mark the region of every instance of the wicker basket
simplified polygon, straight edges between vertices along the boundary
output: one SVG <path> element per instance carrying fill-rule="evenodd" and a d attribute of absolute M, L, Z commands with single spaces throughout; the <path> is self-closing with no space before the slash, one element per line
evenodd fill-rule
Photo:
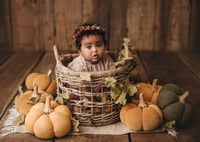
<path fill-rule="evenodd" d="M 69 106 L 71 110 L 74 117 L 79 120 L 80 125 L 95 126 L 101 126 L 110 124 L 119 121 L 119 114 L 121 106 L 120 104 L 116 104 L 112 99 L 110 95 L 110 89 L 105 86 L 104 82 L 106 77 L 114 77 L 118 82 L 122 82 L 128 79 L 129 72 L 133 69 L 136 65 L 134 61 L 128 63 L 123 66 L 117 67 L 116 69 L 112 70 L 97 72 L 89 72 L 91 80 L 89 81 L 85 81 L 80 79 L 80 75 L 85 75 L 88 73 L 82 72 L 75 72 L 67 68 L 67 64 L 75 57 L 77 57 L 77 54 L 71 54 L 59 55 L 58 50 L 56 46 L 54 46 L 54 52 L 56 60 L 56 66 L 55 70 L 57 85 L 57 94 L 67 94 L 70 98 L 64 100 L 65 105 Z"/>

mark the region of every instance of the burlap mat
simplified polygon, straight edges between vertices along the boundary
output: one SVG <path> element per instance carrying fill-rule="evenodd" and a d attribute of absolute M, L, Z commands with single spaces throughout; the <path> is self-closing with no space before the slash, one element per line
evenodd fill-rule
<path fill-rule="evenodd" d="M 117 122 L 117 123 L 105 126 L 96 127 L 80 126 L 79 127 L 80 132 L 78 133 L 73 133 L 75 132 L 70 133 L 70 135 L 74 135 L 91 134 L 98 134 L 115 135 L 120 135 L 130 133 L 136 131 L 133 131 L 128 128 L 123 124 L 121 122 Z M 2 129 L 0 131 L 0 136 L 4 136 L 15 133 L 28 133 L 24 125 L 19 126 L 15 126 L 13 123 L 13 121 L 19 114 L 16 110 L 14 106 L 11 108 L 10 108 L 8 113 L 2 122 L 3 122 Z"/>

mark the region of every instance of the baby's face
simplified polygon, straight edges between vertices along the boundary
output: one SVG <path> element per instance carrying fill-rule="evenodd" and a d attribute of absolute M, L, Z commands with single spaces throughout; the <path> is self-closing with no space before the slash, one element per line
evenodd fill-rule
<path fill-rule="evenodd" d="M 98 63 L 99 60 L 101 60 L 105 52 L 105 45 L 101 36 L 97 35 L 90 35 L 88 36 L 84 36 L 81 42 L 81 47 L 79 53 L 80 51 L 80 53 L 84 58 L 86 60 L 93 64 Z"/>

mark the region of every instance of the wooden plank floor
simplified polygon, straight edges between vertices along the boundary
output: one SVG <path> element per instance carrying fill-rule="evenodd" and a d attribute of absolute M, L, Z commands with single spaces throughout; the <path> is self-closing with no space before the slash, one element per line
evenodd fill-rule
<path fill-rule="evenodd" d="M 11 53 L 0 52 L 0 66 L 5 63 L 8 59 L 10 57 Z"/>
<path fill-rule="evenodd" d="M 0 68 L 0 81 L 1 79 L 0 85 L 1 91 L 0 98 L 0 119 L 11 101 L 15 95 L 18 89 L 18 88 L 22 83 L 25 78 L 25 77 L 33 68 L 39 61 L 42 55 L 42 53 L 39 53 L 37 52 L 29 54 L 19 52 L 21 53 L 13 54 L 10 58 L 10 59 L 3 64 L 2 65 Z"/>
<path fill-rule="evenodd" d="M 200 71 L 199 57 L 200 53 L 199 52 L 191 53 L 178 53 L 180 54 L 166 52 L 166 53 L 155 52 L 145 51 L 140 51 L 137 60 L 137 68 L 141 76 L 141 80 L 147 82 L 151 81 L 155 78 L 158 78 L 161 85 L 172 82 L 186 89 L 190 90 L 191 95 L 190 96 L 189 101 L 194 105 L 196 112 L 190 125 L 186 127 L 177 129 L 179 134 L 178 134 L 177 138 L 173 137 L 165 132 L 166 133 L 135 133 L 115 136 L 111 135 L 87 135 L 71 136 L 67 136 L 60 138 L 55 138 L 48 140 L 42 140 L 37 138 L 30 134 L 14 134 L 3 137 L 0 137 L 0 141 L 5 142 L 22 142 L 27 140 L 31 142 L 35 141 L 39 142 L 43 141 L 64 142 L 64 141 L 75 142 L 94 142 L 92 141 L 103 142 L 113 141 L 118 142 L 150 142 L 158 141 L 167 142 L 195 142 L 199 140 L 200 136 L 198 135 L 200 128 L 200 110 L 198 106 L 200 105 L 200 89 L 200 78 L 198 78 Z M 55 60 L 52 52 L 50 52 L 45 54 L 41 53 L 30 53 L 32 54 L 24 53 L 17 53 L 13 54 L 10 58 L 5 64 L 1 64 L 0 69 L 0 80 L 1 78 L 0 87 L 1 91 L 0 96 L 0 130 L 3 123 L 4 118 L 9 108 L 13 103 L 13 99 L 16 93 L 18 88 L 23 82 L 27 74 L 31 72 L 39 72 L 46 73 L 50 69 L 54 70 L 55 64 Z"/>

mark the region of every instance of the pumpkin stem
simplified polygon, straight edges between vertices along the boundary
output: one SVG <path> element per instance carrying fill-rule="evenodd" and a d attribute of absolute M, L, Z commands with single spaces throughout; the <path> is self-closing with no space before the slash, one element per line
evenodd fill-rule
<path fill-rule="evenodd" d="M 156 87 L 158 79 L 154 79 L 152 83 L 152 91 L 155 92 L 156 92 Z"/>
<path fill-rule="evenodd" d="M 38 86 L 35 84 L 34 83 L 33 90 L 33 94 L 32 92 L 31 98 L 38 98 L 39 97 L 38 92 Z"/>
<path fill-rule="evenodd" d="M 125 43 L 123 44 L 125 53 L 125 58 L 128 58 L 129 57 L 128 53 L 129 51 L 127 50 L 129 50 L 127 45 Z"/>
<path fill-rule="evenodd" d="M 50 104 L 51 100 L 50 102 L 51 98 L 50 96 L 46 96 L 46 100 L 44 110 L 43 109 L 44 113 L 48 114 L 54 111 L 53 110 L 51 107 L 51 102 Z"/>
<path fill-rule="evenodd" d="M 144 93 L 140 93 L 139 98 L 139 102 L 138 107 L 139 107 L 143 108 L 147 106 L 144 101 L 143 94 Z"/>
<path fill-rule="evenodd" d="M 59 57 L 59 55 L 58 50 L 56 45 L 53 46 L 54 54 L 56 61 L 60 60 Z"/>
<path fill-rule="evenodd" d="M 188 89 L 186 92 L 185 90 L 185 93 L 183 95 L 179 96 L 179 101 L 184 104 L 187 97 L 188 97 L 189 93 Z"/>
<path fill-rule="evenodd" d="M 124 38 L 123 41 L 124 39 L 124 43 L 121 45 L 124 47 L 125 55 L 125 59 L 129 57 L 129 49 L 128 45 L 130 41 L 128 38 Z"/>
<path fill-rule="evenodd" d="M 52 74 L 52 70 L 50 68 L 47 74 L 47 76 L 50 76 Z"/>

